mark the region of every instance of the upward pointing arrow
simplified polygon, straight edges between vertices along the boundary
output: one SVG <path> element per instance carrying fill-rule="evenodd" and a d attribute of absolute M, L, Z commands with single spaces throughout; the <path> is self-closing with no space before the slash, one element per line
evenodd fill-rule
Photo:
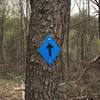
<path fill-rule="evenodd" d="M 49 43 L 46 48 L 47 48 L 49 53 L 49 57 L 53 56 L 52 55 L 52 51 L 51 48 L 55 48 Z"/>

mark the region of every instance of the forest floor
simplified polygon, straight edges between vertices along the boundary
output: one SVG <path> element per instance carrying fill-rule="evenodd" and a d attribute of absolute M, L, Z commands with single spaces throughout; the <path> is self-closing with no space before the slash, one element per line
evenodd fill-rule
<path fill-rule="evenodd" d="M 22 100 L 21 97 L 21 92 L 19 91 L 15 91 L 15 89 L 21 86 L 21 81 L 23 78 L 22 77 L 24 76 L 20 75 L 10 74 L 0 73 L 0 100 Z"/>

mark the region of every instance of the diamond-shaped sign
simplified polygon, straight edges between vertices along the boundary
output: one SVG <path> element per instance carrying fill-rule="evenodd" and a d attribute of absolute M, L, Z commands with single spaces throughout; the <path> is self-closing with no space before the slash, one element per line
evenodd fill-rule
<path fill-rule="evenodd" d="M 52 64 L 60 50 L 60 49 L 53 39 L 52 39 L 50 35 L 47 35 L 45 39 L 38 50 L 38 51 L 46 62 L 50 65 L 51 64 Z"/>

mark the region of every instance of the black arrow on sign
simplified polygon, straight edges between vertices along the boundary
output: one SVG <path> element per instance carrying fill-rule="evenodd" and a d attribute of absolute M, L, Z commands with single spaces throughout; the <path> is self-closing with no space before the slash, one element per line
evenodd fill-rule
<path fill-rule="evenodd" d="M 55 48 L 49 43 L 46 48 L 47 48 L 49 53 L 49 58 L 50 56 L 51 58 L 52 54 L 51 48 Z"/>

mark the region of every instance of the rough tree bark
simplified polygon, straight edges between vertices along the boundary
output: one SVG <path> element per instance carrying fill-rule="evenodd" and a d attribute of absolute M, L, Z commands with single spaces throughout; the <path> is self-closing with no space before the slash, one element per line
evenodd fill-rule
<path fill-rule="evenodd" d="M 27 100 L 63 100 L 61 97 L 59 87 L 60 89 L 60 83 L 64 80 L 64 76 L 63 74 L 64 68 L 62 65 L 62 59 L 61 61 L 62 55 L 62 50 L 59 54 L 54 62 L 51 66 L 47 65 L 41 58 L 38 53 L 37 50 L 48 33 L 54 38 L 57 44 L 62 48 L 64 37 L 64 36 L 66 32 L 67 23 L 66 16 L 67 7 L 66 5 L 68 1 L 69 0 L 30 0 L 31 10 L 30 22 L 29 29 L 29 33 L 27 37 L 27 48 L 26 67 L 26 80 L 25 93 L 26 91 L 25 98 Z"/>

